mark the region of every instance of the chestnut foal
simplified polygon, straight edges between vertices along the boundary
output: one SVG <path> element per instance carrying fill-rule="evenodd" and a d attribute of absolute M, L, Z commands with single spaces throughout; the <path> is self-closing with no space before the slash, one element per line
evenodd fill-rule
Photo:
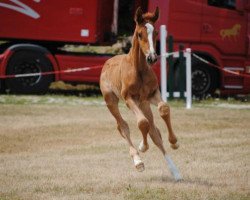
<path fill-rule="evenodd" d="M 157 20 L 159 16 L 159 9 L 157 7 L 154 13 L 149 13 L 143 14 L 141 8 L 137 9 L 135 16 L 136 27 L 133 35 L 132 46 L 129 53 L 125 55 L 118 55 L 108 60 L 103 67 L 100 80 L 100 87 L 108 108 L 116 120 L 117 122 L 117 127 L 122 137 L 126 139 L 129 145 L 129 152 L 138 171 L 144 171 L 144 164 L 141 159 L 138 152 L 134 146 L 130 138 L 130 131 L 128 125 L 119 112 L 118 105 L 119 99 L 124 100 L 129 109 L 133 111 L 136 117 L 138 127 L 142 133 L 143 139 L 139 146 L 139 150 L 143 152 L 147 151 L 149 147 L 147 140 L 147 135 L 149 134 L 154 143 L 158 146 L 161 151 L 170 165 L 171 160 L 167 155 L 163 143 L 159 129 L 155 126 L 152 113 L 150 106 L 150 103 L 157 105 L 160 114 L 167 126 L 169 134 L 169 141 L 173 149 L 178 149 L 177 139 L 172 129 L 170 118 L 170 109 L 168 104 L 162 101 L 156 76 L 151 67 L 157 60 L 157 56 L 155 52 L 156 40 L 157 34 L 154 28 L 154 24 Z"/>

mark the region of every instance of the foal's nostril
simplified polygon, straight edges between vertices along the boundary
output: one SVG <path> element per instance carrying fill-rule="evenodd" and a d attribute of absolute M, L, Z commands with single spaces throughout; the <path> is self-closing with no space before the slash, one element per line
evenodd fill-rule
<path fill-rule="evenodd" d="M 148 56 L 147 58 L 147 62 L 150 63 L 152 63 L 152 59 L 151 56 Z"/>
<path fill-rule="evenodd" d="M 151 65 L 152 64 L 154 64 L 157 60 L 157 55 L 155 54 L 151 54 L 147 56 L 146 59 L 147 63 Z"/>

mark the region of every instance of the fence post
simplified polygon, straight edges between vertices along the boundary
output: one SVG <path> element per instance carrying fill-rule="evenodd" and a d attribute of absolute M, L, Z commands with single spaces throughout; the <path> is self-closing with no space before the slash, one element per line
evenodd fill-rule
<path fill-rule="evenodd" d="M 192 101 L 192 86 L 191 69 L 191 50 L 192 49 L 188 48 L 186 50 L 186 107 L 187 109 L 191 109 Z"/>
<path fill-rule="evenodd" d="M 169 65 L 167 80 L 168 80 L 169 92 L 169 99 L 173 100 L 172 99 L 174 98 L 174 62 L 173 55 L 169 55 L 168 60 L 167 58 L 168 62 L 168 67 Z M 174 51 L 173 44 L 173 40 L 174 40 L 172 35 L 169 35 L 168 38 L 167 43 L 168 41 L 168 53 L 172 53 Z"/>
<path fill-rule="evenodd" d="M 161 59 L 161 93 L 163 101 L 167 102 L 167 77 L 166 60 L 166 44 L 167 32 L 166 27 L 165 25 L 161 25 L 160 28 L 160 41 Z"/>
<path fill-rule="evenodd" d="M 179 84 L 178 87 L 178 88 L 180 92 L 180 97 L 181 99 L 185 99 L 184 93 L 185 91 L 185 82 L 186 78 L 185 76 L 186 66 L 184 60 L 184 54 L 183 49 L 184 51 L 184 47 L 183 45 L 179 45 L 179 67 L 178 65 L 179 69 L 179 79 L 177 80 Z"/>

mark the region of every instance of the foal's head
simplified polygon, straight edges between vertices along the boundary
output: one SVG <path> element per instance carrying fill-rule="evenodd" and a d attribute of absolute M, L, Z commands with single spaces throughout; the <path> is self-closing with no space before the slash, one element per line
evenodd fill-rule
<path fill-rule="evenodd" d="M 150 65 L 154 64 L 157 60 L 157 55 L 155 51 L 156 43 L 157 32 L 155 31 L 154 24 L 157 20 L 159 16 L 159 8 L 157 7 L 154 13 L 146 13 L 144 15 L 140 7 L 137 10 L 134 18 L 136 23 L 135 35 L 138 39 L 139 45 L 146 58 L 146 62 Z"/>

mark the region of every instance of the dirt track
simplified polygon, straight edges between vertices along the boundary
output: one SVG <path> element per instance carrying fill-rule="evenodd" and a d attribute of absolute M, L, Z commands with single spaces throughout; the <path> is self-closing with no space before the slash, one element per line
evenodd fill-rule
<path fill-rule="evenodd" d="M 0 104 L 0 200 L 15 199 L 103 199 L 149 199 L 233 199 L 249 199 L 250 141 L 250 110 L 242 109 L 199 107 L 189 110 L 176 106 L 172 106 L 172 118 L 174 130 L 179 138 L 181 147 L 176 151 L 171 150 L 167 142 L 166 129 L 155 108 L 156 122 L 160 129 L 167 149 L 184 177 L 182 182 L 176 183 L 173 179 L 159 150 L 150 142 L 150 150 L 145 154 L 141 154 L 147 169 L 142 173 L 138 173 L 134 168 L 128 153 L 128 146 L 118 133 L 113 119 L 103 104 L 74 104 L 64 103 L 40 104 Z M 134 143 L 137 147 L 142 137 L 136 127 L 135 118 L 123 105 L 121 109 L 124 116 L 129 122 Z"/>

